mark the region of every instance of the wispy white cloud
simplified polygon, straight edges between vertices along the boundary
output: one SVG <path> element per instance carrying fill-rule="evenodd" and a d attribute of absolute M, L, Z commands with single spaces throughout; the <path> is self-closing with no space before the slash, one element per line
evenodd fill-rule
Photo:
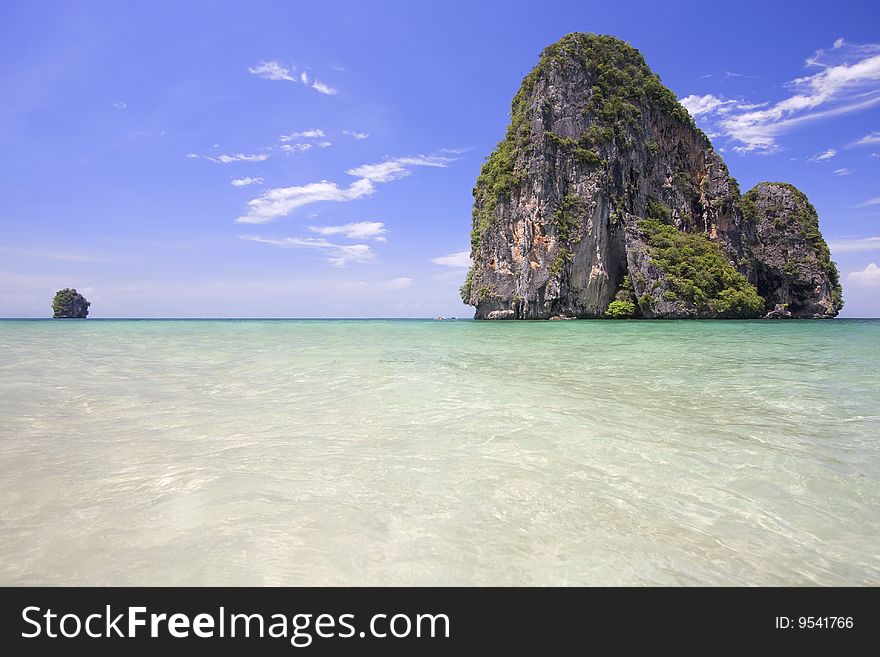
<path fill-rule="evenodd" d="M 831 251 L 836 254 L 842 253 L 880 250 L 880 237 L 846 237 L 829 240 L 828 245 Z"/>
<path fill-rule="evenodd" d="M 734 110 L 739 111 L 749 111 L 766 107 L 771 103 L 769 101 L 752 103 L 739 100 L 733 105 L 723 107 L 718 111 L 721 113 L 729 113 Z"/>
<path fill-rule="evenodd" d="M 280 149 L 288 154 L 295 152 L 304 152 L 309 150 L 315 146 L 322 148 L 326 148 L 332 146 L 332 142 L 323 139 L 326 135 L 323 129 L 316 128 L 298 132 L 294 132 L 280 136 L 280 140 L 283 144 Z M 308 142 L 288 143 L 300 139 L 312 140 Z"/>
<path fill-rule="evenodd" d="M 213 156 L 201 155 L 200 157 L 209 161 L 217 163 L 226 164 L 234 162 L 258 162 L 267 160 L 269 156 L 268 154 L 246 154 L 238 153 L 236 154 L 222 154 L 218 156 Z"/>
<path fill-rule="evenodd" d="M 346 171 L 347 174 L 361 178 L 370 181 L 382 183 L 389 182 L 408 175 L 412 172 L 402 164 L 396 161 L 388 161 L 386 162 L 363 165 Z"/>
<path fill-rule="evenodd" d="M 421 156 L 395 158 L 373 164 L 362 165 L 346 171 L 347 174 L 379 183 L 383 183 L 399 179 L 412 173 L 412 167 L 420 166 L 435 167 L 447 167 L 453 159 L 441 156 Z"/>
<path fill-rule="evenodd" d="M 299 132 L 294 132 L 280 136 L 280 141 L 286 143 L 298 139 L 314 139 L 321 138 L 326 136 L 324 130 L 316 128 L 314 129 L 310 129 Z"/>
<path fill-rule="evenodd" d="M 281 238 L 267 238 L 256 235 L 240 235 L 241 239 L 270 245 L 281 248 L 294 249 L 306 249 L 317 250 L 324 254 L 326 260 L 334 266 L 341 267 L 351 262 L 365 263 L 373 261 L 375 256 L 369 245 L 363 244 L 346 245 L 334 243 L 318 238 L 299 238 L 295 237 Z"/>
<path fill-rule="evenodd" d="M 281 146 L 281 150 L 286 153 L 290 154 L 294 152 L 304 152 L 310 150 L 314 145 L 310 143 L 297 143 L 295 144 L 285 144 Z"/>
<path fill-rule="evenodd" d="M 841 168 L 834 170 L 833 174 L 840 176 L 844 176 L 852 174 L 853 172 L 851 169 L 847 168 Z"/>
<path fill-rule="evenodd" d="M 712 94 L 708 94 L 700 96 L 693 94 L 680 99 L 679 101 L 692 116 L 695 117 L 715 111 L 724 105 L 735 103 L 737 101 L 731 100 L 724 100 Z"/>
<path fill-rule="evenodd" d="M 261 62 L 256 66 L 247 68 L 249 72 L 259 77 L 271 80 L 283 80 L 297 82 L 294 76 L 295 70 L 293 67 L 289 68 L 283 66 L 274 60 Z"/>
<path fill-rule="evenodd" d="M 337 183 L 324 180 L 315 183 L 267 190 L 264 194 L 248 202 L 248 212 L 236 219 L 236 223 L 262 224 L 287 215 L 299 208 L 311 204 L 324 201 L 345 202 L 369 196 L 375 192 L 376 184 L 389 182 L 410 174 L 413 167 L 425 166 L 430 167 L 445 167 L 455 160 L 451 158 L 431 155 L 414 156 L 391 159 L 375 164 L 362 165 L 346 171 L 348 175 L 353 176 L 357 179 L 347 187 L 341 187 Z"/>
<path fill-rule="evenodd" d="M 305 71 L 301 71 L 297 77 L 295 67 L 286 67 L 274 60 L 260 62 L 257 66 L 248 68 L 249 72 L 262 78 L 277 81 L 281 80 L 304 84 L 303 85 L 325 95 L 334 95 L 339 92 L 335 89 L 315 79 Z"/>
<path fill-rule="evenodd" d="M 118 110 L 123 110 L 127 108 L 127 103 L 121 100 L 118 100 L 113 103 L 113 107 Z"/>
<path fill-rule="evenodd" d="M 195 153 L 191 152 L 186 154 L 186 157 L 190 159 L 196 159 L 201 157 L 201 156 Z"/>
<path fill-rule="evenodd" d="M 364 140 L 368 138 L 369 134 L 365 132 L 352 131 L 346 130 L 342 130 L 343 134 L 350 136 L 357 140 Z"/>
<path fill-rule="evenodd" d="M 449 267 L 458 268 L 468 268 L 471 264 L 470 252 L 466 250 L 431 259 L 433 264 Z"/>
<path fill-rule="evenodd" d="M 260 196 L 248 202 L 248 213 L 236 219 L 236 223 L 259 224 L 266 223 L 289 214 L 298 208 L 311 204 L 324 201 L 347 202 L 373 194 L 375 190 L 373 183 L 366 179 L 359 179 L 347 187 L 341 187 L 334 182 L 322 181 L 304 185 L 270 189 Z"/>
<path fill-rule="evenodd" d="M 849 147 L 857 146 L 868 145 L 880 144 L 880 132 L 874 131 L 867 134 L 863 137 L 849 144 Z"/>
<path fill-rule="evenodd" d="M 382 242 L 386 241 L 385 235 L 388 232 L 383 222 L 373 222 L 364 221 L 333 226 L 309 226 L 308 230 L 314 233 L 326 236 L 339 235 L 352 239 L 372 239 Z"/>
<path fill-rule="evenodd" d="M 336 95 L 339 91 L 317 80 L 314 80 L 313 85 L 312 83 L 311 88 L 317 91 L 322 94 L 329 95 Z"/>
<path fill-rule="evenodd" d="M 856 207 L 865 207 L 877 205 L 880 205 L 880 197 L 875 197 L 867 200 L 855 206 Z"/>
<path fill-rule="evenodd" d="M 806 67 L 822 69 L 817 72 L 794 79 L 787 85 L 791 92 L 789 96 L 768 106 L 751 107 L 740 101 L 734 102 L 709 94 L 702 96 L 693 95 L 686 97 L 707 129 L 718 132 L 729 138 L 738 152 L 769 153 L 779 149 L 778 138 L 809 122 L 860 111 L 880 104 L 880 44 L 851 44 L 839 39 L 831 49 L 818 51 L 806 61 Z"/>
<path fill-rule="evenodd" d="M 830 49 L 818 49 L 812 56 L 805 58 L 805 66 L 809 67 L 826 68 L 844 61 L 853 54 L 864 56 L 869 56 L 880 52 L 880 44 L 856 44 L 847 42 L 842 37 L 835 40 Z"/>
<path fill-rule="evenodd" d="M 837 156 L 837 152 L 835 148 L 830 148 L 810 158 L 809 157 L 809 161 L 815 162 L 819 162 L 827 160 Z"/>
<path fill-rule="evenodd" d="M 848 274 L 846 278 L 846 283 L 859 287 L 876 287 L 880 288 L 880 267 L 875 263 L 871 262 L 866 266 L 864 270 L 858 271 L 854 271 Z"/>
<path fill-rule="evenodd" d="M 233 186 L 238 187 L 244 187 L 256 184 L 263 184 L 263 177 L 243 177 L 241 178 L 235 178 L 230 181 Z"/>

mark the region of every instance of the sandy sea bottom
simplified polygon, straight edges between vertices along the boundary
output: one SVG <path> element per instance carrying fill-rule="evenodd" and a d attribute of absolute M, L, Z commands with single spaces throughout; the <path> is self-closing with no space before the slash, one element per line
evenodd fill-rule
<path fill-rule="evenodd" d="M 880 321 L 776 322 L 532 322 L 502 323 L 410 321 L 86 321 L 0 321 L 0 584 L 270 584 L 581 585 L 642 584 L 879 585 L 880 581 Z"/>

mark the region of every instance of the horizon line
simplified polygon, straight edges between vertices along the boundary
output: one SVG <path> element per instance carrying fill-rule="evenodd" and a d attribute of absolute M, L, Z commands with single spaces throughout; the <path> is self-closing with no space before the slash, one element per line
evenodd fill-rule
<path fill-rule="evenodd" d="M 208 317 L 186 316 L 105 317 L 68 318 L 40 317 L 0 317 L 0 321 L 21 320 L 25 321 L 56 320 L 90 320 L 97 321 L 110 320 L 114 321 L 125 320 L 145 321 L 152 320 L 164 321 L 169 320 L 255 320 L 259 321 L 274 320 L 286 321 L 297 320 L 436 320 L 438 316 L 447 319 L 474 319 L 470 317 L 465 317 L 437 315 L 435 316 L 415 316 L 411 317 L 389 316 L 356 317 L 336 316 L 313 316 L 291 317 L 229 316 Z"/>
<path fill-rule="evenodd" d="M 75 318 L 34 317 L 0 317 L 0 321 L 46 321 L 65 320 L 82 321 L 86 320 L 99 321 L 384 321 L 437 321 L 439 317 L 444 321 L 454 320 L 459 321 L 477 321 L 474 317 L 466 316 L 462 317 L 437 315 L 433 316 L 402 317 L 394 316 L 355 317 L 337 316 L 271 317 L 248 316 L 244 317 L 227 316 L 221 317 L 202 317 L 188 316 L 168 317 L 164 316 L 146 317 L 97 317 Z M 764 318 L 753 318 L 749 319 L 680 319 L 680 321 L 692 321 L 696 322 L 715 321 L 735 322 L 742 321 L 764 321 Z M 822 321 L 845 320 L 871 320 L 880 319 L 880 316 L 860 316 L 858 317 L 835 317 Z M 610 321 L 607 317 L 592 317 L 590 318 L 573 318 L 582 321 Z M 651 319 L 639 318 L 627 321 L 676 321 L 672 319 L 659 318 Z M 505 320 L 512 323 L 526 321 L 550 321 L 542 319 L 533 320 Z M 775 320 L 785 323 L 786 320 Z M 790 321 L 799 321 L 797 318 Z M 803 320 L 809 321 L 808 317 Z"/>

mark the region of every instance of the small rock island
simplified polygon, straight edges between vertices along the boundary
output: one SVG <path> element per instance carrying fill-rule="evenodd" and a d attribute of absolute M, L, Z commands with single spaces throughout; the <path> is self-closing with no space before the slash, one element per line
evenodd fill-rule
<path fill-rule="evenodd" d="M 87 318 L 89 311 L 90 302 L 81 294 L 76 289 L 66 288 L 56 293 L 52 303 L 53 313 L 53 318 Z"/>
<path fill-rule="evenodd" d="M 635 48 L 611 36 L 572 33 L 547 48 L 512 100 L 511 121 L 505 136 L 485 162 L 474 188 L 471 242 L 472 267 L 461 290 L 463 302 L 476 307 L 475 319 L 656 318 L 835 318 L 843 304 L 838 272 L 819 229 L 817 212 L 803 193 L 788 183 L 761 182 L 744 195 L 710 141 Z"/>

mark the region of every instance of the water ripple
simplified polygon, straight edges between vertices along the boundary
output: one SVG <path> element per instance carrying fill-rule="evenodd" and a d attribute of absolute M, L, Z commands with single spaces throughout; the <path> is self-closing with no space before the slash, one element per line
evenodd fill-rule
<path fill-rule="evenodd" d="M 0 321 L 0 584 L 390 584 L 561 585 L 590 584 L 878 585 L 880 573 L 880 322 L 531 322 L 517 323 L 354 321 L 90 321 L 79 323 Z"/>

